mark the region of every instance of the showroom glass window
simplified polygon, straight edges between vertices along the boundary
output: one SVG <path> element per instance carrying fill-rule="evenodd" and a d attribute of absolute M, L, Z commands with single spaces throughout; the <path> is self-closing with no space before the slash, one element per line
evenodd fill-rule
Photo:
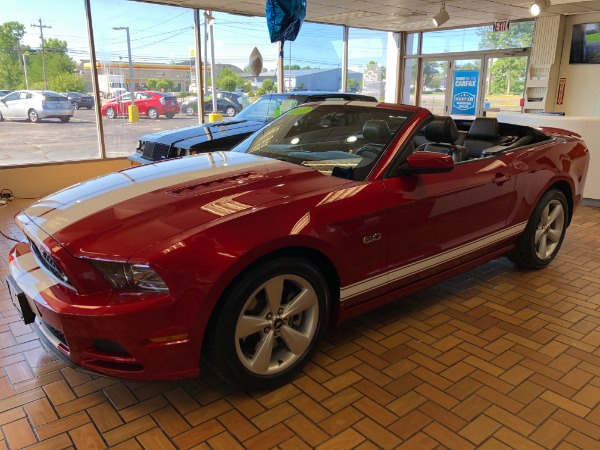
<path fill-rule="evenodd" d="M 320 24 L 305 22 L 295 41 L 285 43 L 284 52 L 284 91 L 295 91 L 308 90 L 331 91 L 337 92 L 341 89 L 342 79 L 343 31 L 343 27 L 339 26 Z M 318 51 L 316 50 L 315 41 L 318 41 Z"/>
<path fill-rule="evenodd" d="M 388 33 L 386 32 L 363 29 L 350 28 L 348 42 L 348 59 L 347 92 L 359 92 L 366 95 L 370 95 L 384 102 L 385 95 L 386 67 L 388 44 Z"/>
<path fill-rule="evenodd" d="M 173 118 L 171 109 L 167 110 L 166 105 L 177 104 L 186 98 L 193 80 L 195 68 L 191 50 L 195 44 L 193 9 L 118 0 L 92 0 L 91 5 L 98 76 L 98 86 L 101 102 L 106 157 L 124 157 L 134 152 L 141 135 L 195 124 L 194 118 L 180 113 L 179 109 Z M 129 106 L 133 104 L 129 93 L 131 84 L 129 62 L 130 53 L 133 67 L 133 83 L 136 93 L 134 100 L 139 112 L 139 121 L 129 121 Z M 91 67 L 89 63 L 84 65 L 84 75 L 86 82 L 91 90 Z M 164 96 L 153 96 L 140 94 L 145 90 L 159 92 Z"/>
<path fill-rule="evenodd" d="M 60 94 L 72 92 L 86 94 L 91 93 L 91 88 L 86 82 L 83 73 L 83 65 L 89 57 L 89 50 L 84 6 L 82 0 L 61 0 L 60 7 L 44 0 L 28 0 L 26 8 L 19 2 L 2 3 L 0 18 L 0 89 L 17 91 L 27 89 L 53 91 Z M 13 95 L 9 98 L 12 119 L 0 124 L 0 167 L 93 159 L 100 157 L 95 112 L 72 98 L 72 115 L 65 124 L 60 118 L 43 118 L 55 104 L 56 94 L 48 93 L 42 98 L 52 100 L 48 102 L 32 95 Z M 37 120 L 36 115 L 42 120 L 37 123 L 30 123 L 31 117 Z M 69 99 L 65 98 L 65 105 L 69 106 Z M 43 31 L 43 47 L 40 36 Z M 14 97 L 19 100 L 10 101 Z"/>

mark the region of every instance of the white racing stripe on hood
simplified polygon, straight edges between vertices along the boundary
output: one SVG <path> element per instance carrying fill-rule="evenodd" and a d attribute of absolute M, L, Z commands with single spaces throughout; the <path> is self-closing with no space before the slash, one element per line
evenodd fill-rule
<path fill-rule="evenodd" d="M 25 210 L 26 214 L 34 219 L 36 223 L 51 235 L 74 223 L 99 211 L 144 194 L 202 178 L 225 174 L 231 172 L 265 166 L 278 161 L 241 153 L 217 152 L 143 166 L 111 174 L 84 182 L 45 198 Z"/>

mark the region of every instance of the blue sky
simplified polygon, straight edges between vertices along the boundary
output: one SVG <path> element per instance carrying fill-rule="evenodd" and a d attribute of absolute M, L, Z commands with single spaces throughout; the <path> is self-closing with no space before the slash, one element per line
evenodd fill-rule
<path fill-rule="evenodd" d="M 122 0 L 92 0 L 92 13 L 97 57 L 102 60 L 127 59 L 126 32 L 111 29 L 117 26 L 126 26 L 130 28 L 132 55 L 135 62 L 168 62 L 190 59 L 190 48 L 194 46 L 193 10 Z M 87 29 L 85 25 L 85 14 L 82 0 L 27 0 L 27 7 L 23 8 L 23 1 L 3 0 L 1 9 L 0 22 L 17 21 L 25 25 L 28 32 L 22 43 L 36 48 L 40 46 L 39 28 L 31 27 L 41 17 L 43 24 L 53 28 L 44 29 L 44 38 L 56 38 L 67 41 L 70 55 L 74 58 L 88 58 Z M 234 64 L 242 68 L 248 64 L 249 55 L 255 46 L 261 51 L 266 69 L 276 69 L 277 53 L 277 44 L 270 44 L 265 17 L 244 17 L 215 12 L 216 22 L 214 26 L 215 62 Z M 304 23 L 297 39 L 293 43 L 286 42 L 284 54 L 285 64 L 289 63 L 290 51 L 293 64 L 318 68 L 341 67 L 342 51 L 342 27 Z M 366 30 L 350 29 L 350 66 L 358 69 L 371 59 L 384 64 L 387 33 Z"/>

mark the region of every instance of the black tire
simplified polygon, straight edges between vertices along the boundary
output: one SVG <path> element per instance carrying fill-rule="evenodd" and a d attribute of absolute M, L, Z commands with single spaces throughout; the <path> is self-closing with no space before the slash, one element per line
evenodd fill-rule
<path fill-rule="evenodd" d="M 173 113 L 168 113 L 170 114 L 165 114 L 166 118 L 171 119 L 175 117 L 175 114 Z"/>
<path fill-rule="evenodd" d="M 39 123 L 41 120 L 36 110 L 34 109 L 32 109 L 28 111 L 28 118 L 31 122 L 35 123 Z"/>
<path fill-rule="evenodd" d="M 309 360 L 329 321 L 330 303 L 327 284 L 319 269 L 307 260 L 290 257 L 284 257 L 258 265 L 237 279 L 221 300 L 210 320 L 205 350 L 211 365 L 225 380 L 247 389 L 258 390 L 274 388 L 290 381 Z M 266 286 L 274 298 L 268 299 Z"/>
<path fill-rule="evenodd" d="M 195 114 L 195 112 L 193 108 L 194 107 L 188 106 L 185 111 L 188 116 L 194 116 Z"/>
<path fill-rule="evenodd" d="M 518 243 L 516 249 L 507 257 L 518 266 L 529 269 L 541 269 L 550 263 L 558 253 L 562 244 L 568 223 L 569 209 L 565 195 L 559 190 L 553 189 L 546 192 L 536 206 Z"/>
<path fill-rule="evenodd" d="M 2 114 L 0 112 L 0 122 L 3 122 L 5 120 Z"/>
<path fill-rule="evenodd" d="M 73 106 L 75 110 L 78 110 L 80 107 L 79 103 L 77 102 L 73 102 Z"/>
<path fill-rule="evenodd" d="M 66 123 L 70 121 L 71 117 L 72 116 L 61 116 L 60 118 L 61 122 Z"/>
<path fill-rule="evenodd" d="M 118 116 L 113 108 L 107 108 L 105 112 L 107 117 L 110 119 L 114 119 Z"/>
<path fill-rule="evenodd" d="M 159 113 L 157 109 L 155 108 L 149 108 L 147 111 L 147 117 L 154 120 L 159 118 Z"/>
<path fill-rule="evenodd" d="M 225 115 L 228 117 L 234 117 L 237 113 L 236 109 L 234 107 L 230 106 L 225 109 Z"/>

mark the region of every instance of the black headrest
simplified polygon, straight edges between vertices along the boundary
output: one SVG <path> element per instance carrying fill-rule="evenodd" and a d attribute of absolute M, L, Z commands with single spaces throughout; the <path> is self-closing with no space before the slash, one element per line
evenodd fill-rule
<path fill-rule="evenodd" d="M 468 132 L 467 137 L 471 138 L 487 140 L 497 140 L 499 133 L 499 126 L 498 122 L 496 118 L 479 117 L 474 119 Z"/>
<path fill-rule="evenodd" d="M 454 143 L 458 138 L 459 134 L 455 122 L 451 117 L 445 116 L 436 116 L 433 121 L 426 125 L 424 132 L 425 138 L 429 141 L 440 143 Z"/>
<path fill-rule="evenodd" d="M 387 122 L 383 120 L 376 120 L 368 120 L 364 123 L 363 128 L 363 138 L 368 139 L 387 139 L 390 135 L 390 131 Z"/>

